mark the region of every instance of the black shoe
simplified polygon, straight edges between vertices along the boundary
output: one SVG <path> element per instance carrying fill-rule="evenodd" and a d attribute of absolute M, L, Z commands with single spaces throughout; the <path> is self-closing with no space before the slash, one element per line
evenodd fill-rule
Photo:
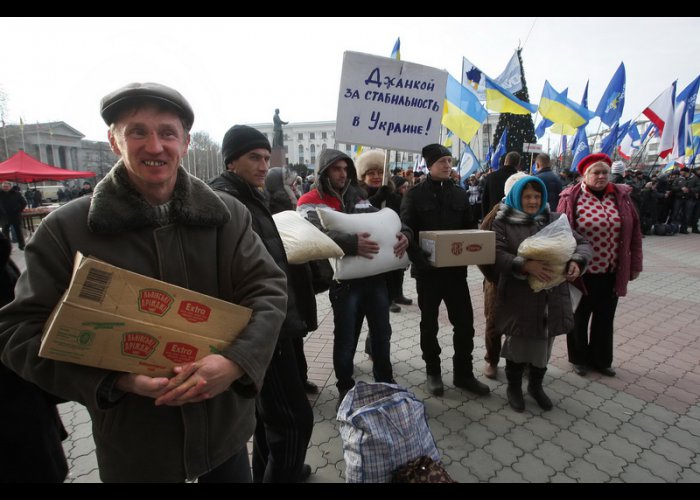
<path fill-rule="evenodd" d="M 507 396 L 509 404 L 516 412 L 523 412 L 525 407 L 524 399 L 521 386 L 509 383 L 507 387 Z"/>
<path fill-rule="evenodd" d="M 337 413 L 342 402 L 345 397 L 349 391 L 349 389 L 345 389 L 347 390 L 341 390 L 339 391 L 339 395 L 335 410 L 336 410 L 336 414 Z"/>
<path fill-rule="evenodd" d="M 392 302 L 390 306 L 390 311 L 396 313 L 401 312 L 401 307 L 397 304 L 394 302 Z"/>
<path fill-rule="evenodd" d="M 616 371 L 611 367 L 608 367 L 604 368 L 598 368 L 597 371 L 604 376 L 613 377 L 616 375 Z"/>
<path fill-rule="evenodd" d="M 700 230 L 696 228 L 693 228 L 692 231 L 693 234 L 700 234 Z"/>
<path fill-rule="evenodd" d="M 398 298 L 394 299 L 394 302 L 401 305 L 412 305 L 413 302 L 412 299 L 404 297 L 405 296 L 399 296 Z"/>
<path fill-rule="evenodd" d="M 687 228 L 681 228 L 679 231 L 680 234 L 689 234 Z"/>
<path fill-rule="evenodd" d="M 580 376 L 584 376 L 587 374 L 587 370 L 586 366 L 578 364 L 574 364 L 573 368 L 575 373 L 579 375 Z"/>
<path fill-rule="evenodd" d="M 538 386 L 528 384 L 528 392 L 543 410 L 547 411 L 552 409 L 553 405 L 551 400 L 546 394 L 543 390 L 542 385 L 536 385 Z"/>
<path fill-rule="evenodd" d="M 300 476 L 300 482 L 304 482 L 310 477 L 311 473 L 311 466 L 308 464 L 304 464 L 301 471 Z"/>
<path fill-rule="evenodd" d="M 431 394 L 437 396 L 442 396 L 444 393 L 444 387 L 441 375 L 434 375 L 428 374 L 426 384 L 427 391 Z"/>
<path fill-rule="evenodd" d="M 304 391 L 308 394 L 318 394 L 319 390 L 319 389 L 318 385 L 306 379 L 303 383 Z"/>
<path fill-rule="evenodd" d="M 456 387 L 462 388 L 477 395 L 482 396 L 489 394 L 490 390 L 489 386 L 478 381 L 471 373 L 466 376 L 454 376 L 453 382 Z"/>

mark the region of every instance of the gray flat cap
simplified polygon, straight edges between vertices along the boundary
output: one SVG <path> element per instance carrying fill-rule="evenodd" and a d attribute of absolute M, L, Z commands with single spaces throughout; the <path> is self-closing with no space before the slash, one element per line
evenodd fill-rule
<path fill-rule="evenodd" d="M 184 121 L 186 130 L 190 130 L 194 121 L 194 113 L 189 103 L 180 93 L 173 89 L 162 84 L 151 82 L 135 82 L 124 86 L 108 94 L 101 99 L 100 113 L 107 125 L 111 125 L 118 116 L 119 112 L 129 104 L 135 101 L 154 100 L 168 105 L 173 108 Z"/>

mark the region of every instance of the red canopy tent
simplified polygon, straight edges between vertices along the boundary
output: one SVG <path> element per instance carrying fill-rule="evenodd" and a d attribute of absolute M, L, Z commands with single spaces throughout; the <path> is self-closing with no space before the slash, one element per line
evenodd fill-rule
<path fill-rule="evenodd" d="M 0 163 L 0 180 L 12 181 L 26 183 L 47 180 L 55 180 L 78 179 L 95 177 L 96 173 L 88 171 L 80 171 L 70 170 L 54 167 L 43 163 L 34 158 L 23 151 L 19 151 L 14 155 L 4 162 Z"/>

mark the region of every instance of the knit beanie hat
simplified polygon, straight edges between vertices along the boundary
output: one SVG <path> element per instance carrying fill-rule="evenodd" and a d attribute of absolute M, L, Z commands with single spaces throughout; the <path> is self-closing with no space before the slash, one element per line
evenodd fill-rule
<path fill-rule="evenodd" d="M 222 156 L 224 161 L 224 165 L 228 165 L 232 161 L 234 161 L 246 153 L 257 148 L 262 148 L 271 152 L 271 146 L 266 136 L 256 129 L 245 125 L 233 125 L 226 133 L 223 139 L 222 146 Z"/>
<path fill-rule="evenodd" d="M 425 160 L 426 164 L 428 168 L 437 161 L 441 158 L 445 156 L 452 156 L 452 152 L 444 146 L 436 143 L 425 146 L 422 150 L 422 155 Z"/>
<path fill-rule="evenodd" d="M 621 175 L 624 174 L 626 167 L 623 161 L 616 161 L 612 163 L 611 168 L 611 174 L 617 174 Z"/>

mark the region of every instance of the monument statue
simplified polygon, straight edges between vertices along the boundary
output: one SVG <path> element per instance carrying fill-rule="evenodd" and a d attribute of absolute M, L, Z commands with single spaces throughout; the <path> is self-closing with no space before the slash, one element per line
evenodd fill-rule
<path fill-rule="evenodd" d="M 282 129 L 282 125 L 288 124 L 288 122 L 282 121 L 279 115 L 279 109 L 275 109 L 275 114 L 273 118 L 273 143 L 272 145 L 273 149 L 278 148 L 284 148 L 284 137 Z"/>

